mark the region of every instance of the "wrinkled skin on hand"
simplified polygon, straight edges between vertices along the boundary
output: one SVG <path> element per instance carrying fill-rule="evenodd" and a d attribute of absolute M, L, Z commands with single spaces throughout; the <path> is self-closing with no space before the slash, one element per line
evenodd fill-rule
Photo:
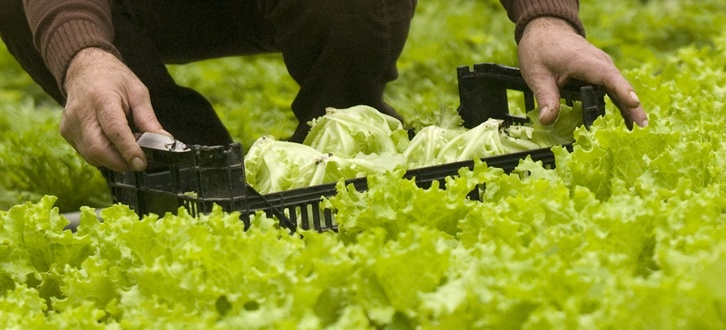
<path fill-rule="evenodd" d="M 163 130 L 154 113 L 147 88 L 121 61 L 111 54 L 100 49 L 86 48 L 78 53 L 71 62 L 66 75 L 64 86 L 67 96 L 67 100 L 60 125 L 60 133 L 81 155 L 90 165 L 106 167 L 119 172 L 131 170 L 141 171 L 146 167 L 146 159 L 129 125 L 127 118 L 132 118 L 135 125 L 141 132 L 155 132 L 170 135 Z"/>
<path fill-rule="evenodd" d="M 632 128 L 633 123 L 644 128 L 649 122 L 637 95 L 630 84 L 622 75 L 609 56 L 582 37 L 565 21 L 554 17 L 540 17 L 528 23 L 519 44 L 519 65 L 524 78 L 534 93 L 540 110 L 540 123 L 551 124 L 556 120 L 559 110 L 560 102 L 559 87 L 564 86 L 570 78 L 575 78 L 592 84 L 604 86 L 610 98 L 618 108 L 628 127 Z"/>

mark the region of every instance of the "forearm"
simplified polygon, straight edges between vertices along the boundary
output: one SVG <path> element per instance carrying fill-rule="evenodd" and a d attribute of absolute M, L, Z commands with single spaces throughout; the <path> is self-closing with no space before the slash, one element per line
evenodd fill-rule
<path fill-rule="evenodd" d="M 509 18 L 516 24 L 515 35 L 515 40 L 519 43 L 525 28 L 528 23 L 534 19 L 539 17 L 548 16 L 560 18 L 568 22 L 580 35 L 585 36 L 585 30 L 578 16 L 579 4 L 579 0 L 499 0 L 507 11 Z"/>
<path fill-rule="evenodd" d="M 120 58 L 120 53 L 113 45 L 114 31 L 113 27 L 110 0 L 75 0 L 59 1 L 37 0 L 23 0 L 26 15 L 33 34 L 34 44 L 39 51 L 51 73 L 53 74 L 62 90 L 65 77 L 69 64 L 75 55 L 84 48 L 93 47 L 105 50 Z"/>

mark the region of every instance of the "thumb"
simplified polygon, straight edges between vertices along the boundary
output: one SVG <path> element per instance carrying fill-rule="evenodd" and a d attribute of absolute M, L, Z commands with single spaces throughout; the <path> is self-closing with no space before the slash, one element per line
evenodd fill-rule
<path fill-rule="evenodd" d="M 557 118 L 560 108 L 560 94 L 558 85 L 555 80 L 550 78 L 535 77 L 530 84 L 540 111 L 539 118 L 541 124 L 546 125 L 552 124 Z"/>

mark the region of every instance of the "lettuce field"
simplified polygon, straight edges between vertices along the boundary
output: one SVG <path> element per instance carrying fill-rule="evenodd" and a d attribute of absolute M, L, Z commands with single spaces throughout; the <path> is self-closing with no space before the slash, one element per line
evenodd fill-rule
<path fill-rule="evenodd" d="M 556 168 L 526 159 L 510 174 L 481 162 L 438 185 L 423 190 L 397 172 L 369 176 L 365 193 L 339 183 L 338 194 L 325 201 L 337 210 L 338 232 L 299 231 L 293 235 L 260 213 L 246 232 L 238 213 L 218 210 L 194 217 L 181 208 L 178 213 L 138 215 L 124 205 L 113 205 L 102 174 L 82 160 L 57 132 L 61 109 L 33 83 L 4 48 L 0 46 L 0 327 L 12 329 L 66 328 L 319 329 L 726 329 L 726 82 L 726 3 L 722 0 L 615 0 L 606 2 L 581 1 L 581 14 L 591 42 L 608 52 L 636 90 L 649 116 L 649 127 L 628 130 L 613 105 L 590 129 L 574 128 L 574 150 L 555 147 Z M 442 110 L 458 106 L 456 66 L 487 62 L 517 66 L 514 27 L 496 0 L 433 0 L 420 3 L 408 43 L 399 62 L 400 78 L 386 90 L 387 99 L 414 128 L 438 123 Z M 289 108 L 298 88 L 286 72 L 280 56 L 273 54 L 242 58 L 229 58 L 168 67 L 180 84 L 198 89 L 212 101 L 236 140 L 247 150 L 262 135 L 286 138 L 296 126 Z M 72 233 L 64 213 L 81 211 L 80 225 Z M 481 202 L 466 198 L 476 185 L 485 185 Z"/>

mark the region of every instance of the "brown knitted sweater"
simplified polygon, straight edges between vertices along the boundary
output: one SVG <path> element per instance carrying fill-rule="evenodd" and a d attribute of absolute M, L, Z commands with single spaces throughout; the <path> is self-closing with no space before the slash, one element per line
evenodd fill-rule
<path fill-rule="evenodd" d="M 114 31 L 112 21 L 111 6 L 112 0 L 73 0 L 59 1 L 37 0 L 23 0 L 28 21 L 34 36 L 34 44 L 39 51 L 50 71 L 61 86 L 68 66 L 74 55 L 81 50 L 88 47 L 97 47 L 108 51 L 121 58 L 119 51 L 113 45 Z M 500 0 L 507 12 L 510 19 L 516 23 L 515 40 L 518 42 L 527 23 L 535 18 L 543 16 L 552 16 L 561 18 L 569 22 L 580 34 L 584 35 L 584 28 L 578 17 L 579 0 Z"/>

